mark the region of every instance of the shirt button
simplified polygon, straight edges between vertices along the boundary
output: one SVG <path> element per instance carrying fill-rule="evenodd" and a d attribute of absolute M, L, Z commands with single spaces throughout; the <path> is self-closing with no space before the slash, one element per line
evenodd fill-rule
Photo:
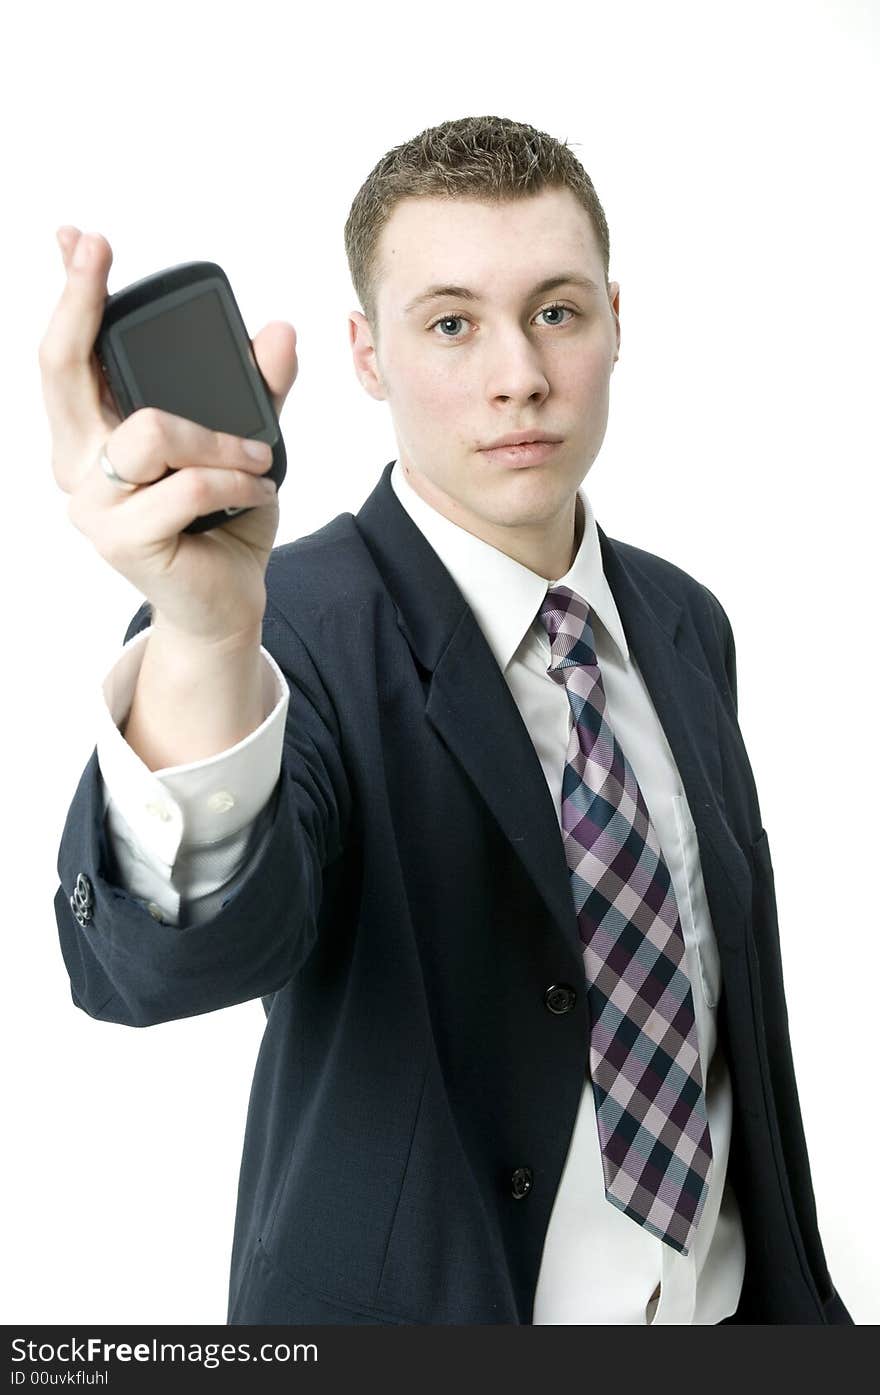
<path fill-rule="evenodd" d="M 232 808 L 235 803 L 234 797 L 228 790 L 220 790 L 211 795 L 207 801 L 207 806 L 211 811 L 220 812 L 225 812 Z"/>
<path fill-rule="evenodd" d="M 164 821 L 169 821 L 172 817 L 172 812 L 168 805 L 160 801 L 151 801 L 144 806 L 149 814 Z"/>
<path fill-rule="evenodd" d="M 163 921 L 163 907 L 152 901 L 148 903 L 147 908 L 150 914 L 156 921 Z"/>

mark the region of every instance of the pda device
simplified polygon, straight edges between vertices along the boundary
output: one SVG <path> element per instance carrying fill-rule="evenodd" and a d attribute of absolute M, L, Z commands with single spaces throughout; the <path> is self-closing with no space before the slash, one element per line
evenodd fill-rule
<path fill-rule="evenodd" d="M 265 473 L 279 488 L 286 474 L 286 452 L 271 393 L 256 362 L 251 342 L 227 276 L 216 262 L 196 261 L 175 265 L 146 277 L 107 297 L 94 351 L 119 414 L 123 419 L 141 407 L 152 406 L 181 416 L 209 428 L 270 443 L 273 453 L 273 465 Z M 230 516 L 249 511 L 248 507 L 219 510 L 196 518 L 182 530 L 187 533 L 203 532 L 225 523 Z M 170 465 L 162 479 L 174 472 Z"/>

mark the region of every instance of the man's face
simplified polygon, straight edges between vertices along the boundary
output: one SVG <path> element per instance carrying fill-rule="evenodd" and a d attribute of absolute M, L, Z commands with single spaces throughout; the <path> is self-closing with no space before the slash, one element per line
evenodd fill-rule
<path fill-rule="evenodd" d="M 610 376 L 620 348 L 618 283 L 606 291 L 601 256 L 590 219 L 569 190 L 555 189 L 493 207 L 473 199 L 407 198 L 396 207 L 379 240 L 378 345 L 363 314 L 350 315 L 350 333 L 356 370 L 368 393 L 389 403 L 402 466 L 416 491 L 454 522 L 522 560 L 544 558 L 570 565 L 560 549 L 571 546 L 575 493 L 600 449 L 607 425 Z M 547 431 L 563 439 L 542 463 L 514 466 L 483 452 L 497 437 L 523 430 Z M 432 286 L 453 286 L 473 291 L 475 299 L 449 293 L 415 305 L 410 304 Z M 591 279 L 595 290 L 567 281 L 549 290 L 535 291 L 537 284 L 571 274 Z"/>

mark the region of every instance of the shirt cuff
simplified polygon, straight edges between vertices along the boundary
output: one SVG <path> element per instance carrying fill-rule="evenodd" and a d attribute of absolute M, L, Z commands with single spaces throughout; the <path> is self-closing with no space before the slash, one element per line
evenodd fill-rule
<path fill-rule="evenodd" d="M 232 748 L 195 762 L 150 771 L 125 740 L 120 730 L 129 712 L 151 625 L 131 638 L 103 682 L 97 705 L 97 758 L 104 785 L 104 815 L 111 800 L 142 848 L 171 870 L 180 851 L 226 840 L 251 823 L 270 797 L 280 774 L 289 688 L 277 663 L 261 644 L 264 721 Z"/>

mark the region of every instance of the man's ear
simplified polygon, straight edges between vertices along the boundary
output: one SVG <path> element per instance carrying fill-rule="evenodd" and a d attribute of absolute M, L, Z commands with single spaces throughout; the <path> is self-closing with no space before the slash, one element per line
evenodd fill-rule
<path fill-rule="evenodd" d="M 377 400 L 387 400 L 387 393 L 379 364 L 377 350 L 371 326 L 361 311 L 351 311 L 348 318 L 349 335 L 355 372 L 361 384 L 371 397 Z"/>
<path fill-rule="evenodd" d="M 620 290 L 619 283 L 611 282 L 609 286 L 609 300 L 614 318 L 615 324 L 617 347 L 617 351 L 614 356 L 613 363 L 619 360 L 620 340 L 621 336 L 619 314 L 619 294 Z"/>

